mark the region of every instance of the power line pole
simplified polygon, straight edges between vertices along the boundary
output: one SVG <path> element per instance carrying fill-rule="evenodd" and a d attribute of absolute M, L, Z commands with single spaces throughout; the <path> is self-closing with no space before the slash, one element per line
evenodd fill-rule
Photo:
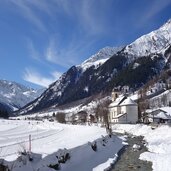
<path fill-rule="evenodd" d="M 31 155 L 31 135 L 29 135 L 29 152 Z"/>

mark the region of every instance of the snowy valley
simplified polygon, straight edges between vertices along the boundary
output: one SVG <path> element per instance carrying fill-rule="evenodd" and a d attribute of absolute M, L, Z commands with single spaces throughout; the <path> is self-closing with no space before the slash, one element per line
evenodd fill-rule
<path fill-rule="evenodd" d="M 170 62 L 171 60 L 171 20 L 168 20 L 165 24 L 158 29 L 142 36 L 130 44 L 123 47 L 107 47 L 103 48 L 79 65 L 73 66 L 61 76 L 46 89 L 36 90 L 26 87 L 17 83 L 4 80 L 0 80 L 0 110 L 14 111 L 11 116 L 7 119 L 0 118 L 0 170 L 5 171 L 9 168 L 9 171 L 53 171 L 57 170 L 66 171 L 115 171 L 114 165 L 122 158 L 128 148 L 133 153 L 139 151 L 140 155 L 136 160 L 140 160 L 144 162 L 142 166 L 129 163 L 125 167 L 129 170 L 144 170 L 143 165 L 149 163 L 149 171 L 170 171 L 171 151 L 171 70 Z M 129 145 L 128 139 L 134 140 L 135 137 L 140 137 L 140 144 Z M 148 148 L 140 154 L 140 150 L 145 147 Z"/>
<path fill-rule="evenodd" d="M 1 164 L 5 165 L 12 171 L 34 171 L 32 170 L 41 171 L 52 171 L 57 169 L 51 169 L 50 165 L 54 165 L 59 164 L 57 156 L 59 156 L 66 152 L 70 154 L 70 160 L 60 164 L 60 170 L 67 171 L 86 171 L 90 170 L 99 171 L 111 166 L 110 165 L 117 159 L 117 153 L 123 146 L 123 142 L 124 138 L 122 136 L 121 138 L 114 136 L 112 138 L 106 137 L 105 129 L 95 126 L 66 125 L 57 123 L 52 123 L 47 121 L 43 122 L 29 121 L 22 121 L 0 120 L 1 135 L 3 139 L 1 138 L 0 146 L 1 152 L 0 151 Z M 97 146 L 97 151 L 92 150 L 91 143 L 95 142 L 96 140 Z M 29 135 L 32 135 L 31 140 L 31 148 L 29 153 Z M 103 163 L 107 163 L 103 166 L 98 166 Z M 33 158 L 29 161 L 29 156 Z"/>
<path fill-rule="evenodd" d="M 135 125 L 123 124 L 117 124 L 112 127 L 114 134 L 111 138 L 108 137 L 103 127 L 95 126 L 63 125 L 65 124 L 52 123 L 48 121 L 43 122 L 31 121 L 20 121 L 0 120 L 1 126 L 1 141 L 0 145 L 1 151 L 0 156 L 2 164 L 13 171 L 52 171 L 56 170 L 67 171 L 86 171 L 91 170 L 96 171 L 111 170 L 111 165 L 117 161 L 118 153 L 123 146 L 127 146 L 127 135 L 123 134 L 128 133 L 133 137 L 136 136 L 144 136 L 148 150 L 148 152 L 143 153 L 140 155 L 140 159 L 145 161 L 152 162 L 152 169 L 155 171 L 169 171 L 170 166 L 171 150 L 170 140 L 171 138 L 171 127 L 162 125 L 155 129 L 153 129 L 149 126 L 140 124 Z M 59 163 L 57 157 L 66 154 L 70 154 L 69 160 Z M 91 146 L 96 141 L 97 151 L 93 150 Z M 29 146 L 29 135 L 31 135 L 31 149 Z M 131 150 L 135 150 L 138 147 L 135 143 Z M 123 135 L 117 136 L 115 132 L 119 132 Z M 59 168 L 54 169 L 58 164 Z"/>
<path fill-rule="evenodd" d="M 129 87 L 129 90 L 133 92 L 137 90 L 153 78 L 163 72 L 167 72 L 170 68 L 171 47 L 170 46 L 171 41 L 170 37 L 171 27 L 171 23 L 169 19 L 165 24 L 158 29 L 150 33 L 139 38 L 129 45 L 123 47 L 115 48 L 111 47 L 107 47 L 102 49 L 94 55 L 81 64 L 76 66 L 73 66 L 60 77 L 56 82 L 52 83 L 49 87 L 38 99 L 27 105 L 19 111 L 20 114 L 36 112 L 46 108 L 50 108 L 53 106 L 59 106 L 99 94 L 100 93 L 107 94 L 111 92 L 115 88 L 125 89 L 124 87 Z"/>

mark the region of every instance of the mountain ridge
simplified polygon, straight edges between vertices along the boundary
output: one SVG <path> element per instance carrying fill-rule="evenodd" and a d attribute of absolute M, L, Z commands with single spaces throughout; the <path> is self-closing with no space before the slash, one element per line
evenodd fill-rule
<path fill-rule="evenodd" d="M 166 41 L 168 34 L 165 34 L 168 30 L 171 36 L 171 24 L 170 20 L 158 29 L 149 33 L 149 34 L 142 36 L 130 44 L 126 46 L 120 50 L 115 52 L 112 56 L 106 58 L 102 56 L 99 60 L 105 60 L 99 65 L 93 65 L 94 60 L 85 70 L 80 67 L 81 65 L 77 66 L 73 66 L 59 78 L 56 82 L 52 83 L 46 91 L 38 98 L 24 107 L 19 111 L 19 114 L 23 114 L 28 112 L 32 112 L 36 111 L 53 106 L 56 106 L 68 103 L 72 101 L 81 99 L 99 93 L 104 92 L 110 92 L 113 88 L 127 86 L 134 91 L 145 83 L 154 76 L 158 74 L 167 67 L 168 62 L 171 57 L 171 40 Z M 91 57 L 81 64 L 83 65 L 91 61 Z M 156 40 L 161 41 L 156 44 Z"/>
<path fill-rule="evenodd" d="M 13 111 L 17 110 L 22 107 L 28 103 L 32 101 L 36 98 L 41 95 L 42 91 L 44 91 L 44 89 L 39 90 L 35 90 L 13 81 L 1 80 L 0 81 L 0 98 L 1 108 L 5 108 L 4 109 L 9 111 Z"/>
<path fill-rule="evenodd" d="M 83 73 L 86 69 L 87 69 L 91 67 L 92 66 L 98 67 L 108 60 L 112 55 L 123 49 L 123 46 L 117 47 L 111 47 L 107 46 L 101 49 L 95 54 L 90 57 L 82 63 L 81 64 L 76 66 L 76 67 L 80 67 Z"/>
<path fill-rule="evenodd" d="M 144 35 L 137 39 L 133 42 L 130 44 L 126 46 L 124 52 L 131 56 L 147 56 L 151 54 L 159 53 L 165 48 L 170 45 L 171 41 L 171 19 L 169 19 L 166 23 L 157 29 L 149 33 Z"/>

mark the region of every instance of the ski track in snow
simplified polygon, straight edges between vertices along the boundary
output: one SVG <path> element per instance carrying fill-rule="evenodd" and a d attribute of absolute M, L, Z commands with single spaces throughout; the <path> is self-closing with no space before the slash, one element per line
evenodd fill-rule
<path fill-rule="evenodd" d="M 18 152 L 23 150 L 23 148 L 27 150 L 28 150 L 29 142 L 29 135 L 31 135 L 32 145 L 32 152 L 42 154 L 43 156 L 44 157 L 56 151 L 61 148 L 73 148 L 84 144 L 89 141 L 92 141 L 98 138 L 102 135 L 106 134 L 104 129 L 98 127 L 94 127 L 76 126 L 59 124 L 54 122 L 54 123 L 46 121 L 45 122 L 27 121 L 0 120 L 0 128 L 2 127 L 1 131 L 0 132 L 0 158 L 3 158 L 10 161 L 16 159 L 18 155 Z"/>

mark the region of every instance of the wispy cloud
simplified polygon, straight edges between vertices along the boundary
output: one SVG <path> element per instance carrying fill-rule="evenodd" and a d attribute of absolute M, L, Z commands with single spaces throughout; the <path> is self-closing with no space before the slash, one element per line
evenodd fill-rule
<path fill-rule="evenodd" d="M 40 30 L 44 32 L 48 31 L 46 29 L 46 28 L 45 24 L 43 22 L 40 17 L 36 12 L 34 9 L 33 5 L 31 4 L 33 3 L 29 3 L 32 1 L 24 0 L 26 1 L 20 0 L 10 0 L 12 1 L 8 1 L 15 6 L 17 10 L 16 11 L 21 13 L 22 14 L 21 16 L 25 17 L 27 19 L 33 24 Z M 45 10 L 45 9 L 46 8 L 42 9 Z M 38 3 L 41 4 L 43 3 Z"/>
<path fill-rule="evenodd" d="M 21 16 L 25 17 L 28 20 L 40 30 L 46 32 L 47 32 L 47 25 L 45 24 L 42 16 L 45 15 L 51 19 L 55 19 L 56 14 L 61 16 L 61 14 L 66 16 L 72 20 L 75 20 L 80 26 L 80 30 L 81 28 L 92 34 L 97 34 L 103 32 L 105 29 L 104 23 L 106 20 L 99 15 L 102 13 L 102 10 L 96 11 L 95 13 L 94 6 L 94 0 L 83 0 L 79 1 L 73 5 L 73 2 L 69 0 L 53 0 L 49 1 L 41 0 L 43 1 L 17 0 L 12 0 L 8 2 L 16 7 L 16 11 L 22 14 Z M 99 0 L 98 3 L 104 3 L 104 0 Z M 103 14 L 105 14 L 104 10 Z"/>
<path fill-rule="evenodd" d="M 54 40 L 50 40 L 49 44 L 46 50 L 44 55 L 45 55 L 46 60 L 52 63 L 54 63 L 67 68 L 72 65 L 75 64 L 71 62 L 71 56 L 73 60 L 76 56 L 72 53 L 75 53 L 71 47 L 60 47 L 60 45 L 55 43 L 55 41 Z"/>
<path fill-rule="evenodd" d="M 27 46 L 29 53 L 30 57 L 37 60 L 40 60 L 41 55 L 40 54 L 36 49 L 33 43 L 30 39 L 26 39 L 28 40 L 27 43 L 28 46 Z"/>
<path fill-rule="evenodd" d="M 61 38 L 51 38 L 47 44 L 47 46 L 43 49 L 46 49 L 42 51 L 35 47 L 35 44 L 31 39 L 27 38 L 27 47 L 29 56 L 38 63 L 42 65 L 52 69 L 53 68 L 51 65 L 52 63 L 60 66 L 65 68 L 66 69 L 72 66 L 73 65 L 80 64 L 81 61 L 82 63 L 82 58 L 85 54 L 86 49 L 94 43 L 94 41 L 92 40 L 87 41 L 89 42 L 82 40 L 77 40 L 75 36 L 70 42 L 65 44 L 65 46 L 61 46 Z"/>
<path fill-rule="evenodd" d="M 52 63 L 54 63 L 64 67 L 67 68 L 73 65 L 80 64 L 78 63 L 82 62 L 82 58 L 85 53 L 85 52 L 87 49 L 89 47 L 96 41 L 94 40 L 89 39 L 89 41 L 85 40 L 86 38 L 83 40 L 77 40 L 76 37 L 73 37 L 69 43 L 64 46 L 66 47 L 61 46 L 60 43 L 59 43 L 53 39 L 50 39 L 49 43 L 44 55 L 46 60 Z"/>
<path fill-rule="evenodd" d="M 51 73 L 51 74 L 55 80 L 55 82 L 58 78 L 59 80 L 59 77 L 63 74 L 57 71 L 55 71 Z"/>
<path fill-rule="evenodd" d="M 170 5 L 171 5 L 171 1 L 169 0 L 154 0 L 156 1 L 152 1 L 151 5 L 150 5 L 146 8 L 145 9 L 141 15 L 142 16 L 141 19 L 140 18 L 137 22 L 137 26 L 140 27 L 144 26 L 144 23 L 149 22 L 149 20 L 156 16 L 157 15 L 163 10 L 166 8 Z"/>
<path fill-rule="evenodd" d="M 24 80 L 32 83 L 38 85 L 45 87 L 47 87 L 53 82 L 57 80 L 61 75 L 61 73 L 56 71 L 55 71 L 49 74 L 51 75 L 50 77 L 46 77 L 42 76 L 42 75 L 32 68 L 26 68 L 24 74 L 23 73 L 23 78 Z"/>
<path fill-rule="evenodd" d="M 82 0 L 73 5 L 73 1 L 67 0 L 54 0 L 48 1 L 44 0 L 40 1 L 20 0 L 12 0 L 8 1 L 17 7 L 16 11 L 20 13 L 40 31 L 49 32 L 45 35 L 47 39 L 50 39 L 48 46 L 44 46 L 44 53 L 39 49 L 37 50 L 34 45 L 34 43 L 30 39 L 28 42 L 28 48 L 30 55 L 33 59 L 39 60 L 41 62 L 46 59 L 47 61 L 63 66 L 67 68 L 73 65 L 81 62 L 82 55 L 86 48 L 91 46 L 95 41 L 93 36 L 97 34 L 101 36 L 101 34 L 106 32 L 105 23 L 105 17 L 99 17 L 102 10 L 94 12 L 94 0 Z M 57 36 L 57 39 L 52 37 L 57 34 L 58 30 L 61 30 L 60 21 L 55 18 L 55 17 L 61 16 L 59 15 L 67 17 L 69 21 L 75 22 L 74 27 L 77 27 L 72 31 L 70 32 L 70 36 L 68 41 L 61 46 L 61 42 L 63 42 L 63 37 Z M 54 23 L 51 25 L 55 25 L 56 33 L 51 33 L 51 29 L 45 22 L 44 18 L 52 19 Z M 104 0 L 99 0 L 97 4 L 105 2 Z"/>
<path fill-rule="evenodd" d="M 171 1 L 169 0 L 156 0 L 157 1 L 154 1 L 153 5 L 152 5 L 150 10 L 149 10 L 147 14 L 146 12 L 145 19 L 150 19 L 151 18 L 163 10 L 169 5 L 171 4 Z"/>
<path fill-rule="evenodd" d="M 57 5 L 62 11 L 64 13 L 69 17 L 74 20 L 76 20 L 77 24 L 79 24 L 81 30 L 82 28 L 86 33 L 87 34 L 94 35 L 101 34 L 106 32 L 106 29 L 105 24 L 107 20 L 107 16 L 106 14 L 107 10 L 106 5 L 107 4 L 105 0 L 98 0 L 98 4 L 96 0 L 81 0 L 76 3 L 73 6 L 73 1 L 69 0 L 58 0 L 60 1 L 55 1 Z M 98 11 L 94 9 L 96 5 L 98 5 L 100 9 Z"/>
<path fill-rule="evenodd" d="M 93 35 L 101 34 L 105 34 L 106 32 L 106 23 L 108 19 L 106 14 L 105 16 L 106 11 L 107 12 L 105 7 L 106 7 L 105 1 L 103 0 L 99 0 L 98 3 L 100 9 L 97 11 L 98 10 L 94 10 L 95 6 L 94 0 L 83 0 L 80 8 L 77 14 L 78 17 L 79 15 L 79 21 L 86 31 L 87 32 L 90 34 L 95 34 Z"/>

